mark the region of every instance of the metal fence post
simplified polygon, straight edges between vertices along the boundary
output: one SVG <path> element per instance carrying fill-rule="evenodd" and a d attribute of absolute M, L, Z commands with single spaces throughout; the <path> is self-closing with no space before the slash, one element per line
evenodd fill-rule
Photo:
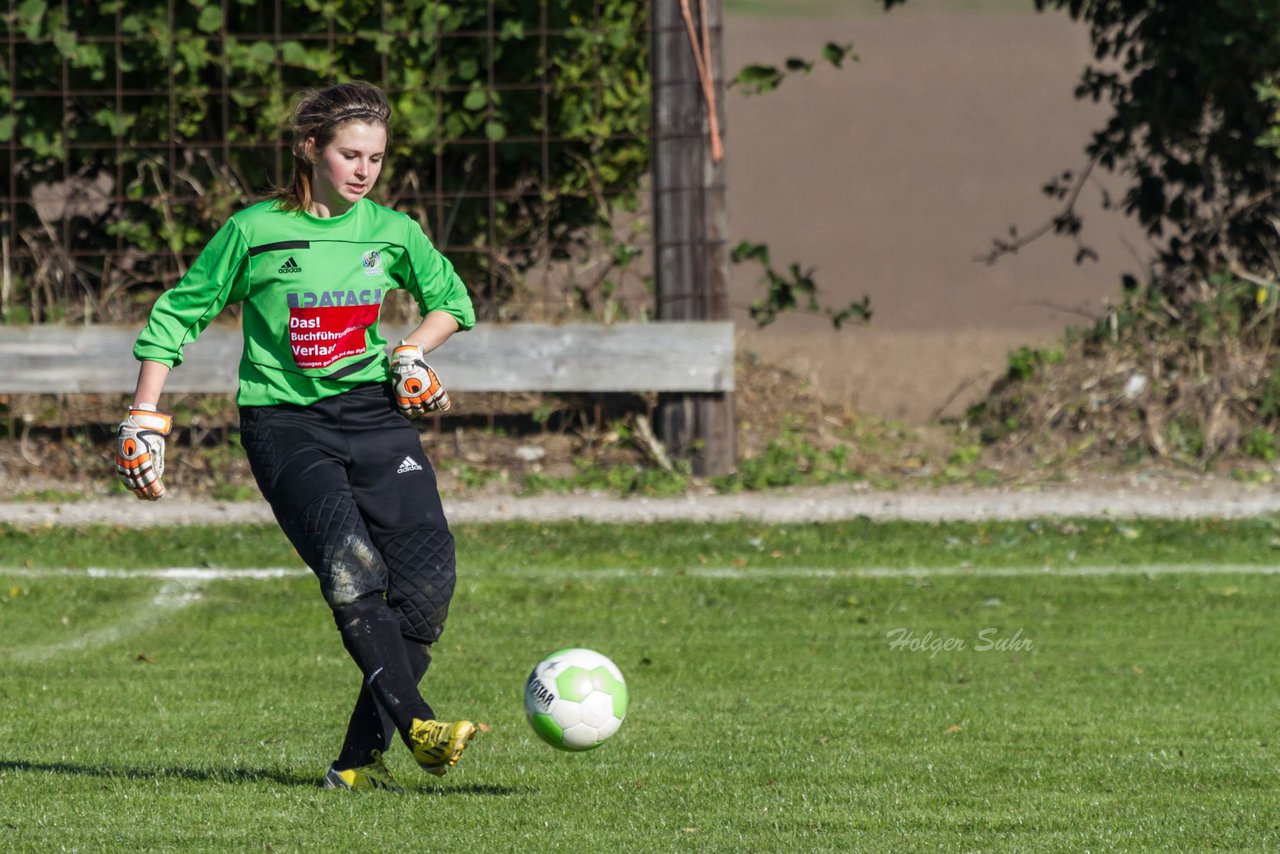
<path fill-rule="evenodd" d="M 707 102 L 699 76 L 695 51 L 679 0 L 655 0 L 652 8 L 653 178 L 656 313 L 659 320 L 724 320 L 729 318 L 728 295 L 729 261 L 724 161 L 713 161 Z M 728 474 L 735 467 L 735 438 L 733 393 L 681 393 L 660 395 L 657 420 L 661 437 L 674 455 L 691 461 L 695 475 Z M 714 97 L 711 104 L 723 128 L 722 13 L 722 0 L 690 0 L 688 5 L 694 16 L 694 31 L 709 62 Z"/>

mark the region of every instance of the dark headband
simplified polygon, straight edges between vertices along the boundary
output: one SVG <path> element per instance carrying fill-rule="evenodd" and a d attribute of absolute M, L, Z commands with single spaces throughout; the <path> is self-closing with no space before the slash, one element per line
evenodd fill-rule
<path fill-rule="evenodd" d="M 325 122 L 325 126 L 330 126 L 354 119 L 369 119 L 383 123 L 387 121 L 386 111 L 364 106 L 346 108 L 332 117 Z"/>

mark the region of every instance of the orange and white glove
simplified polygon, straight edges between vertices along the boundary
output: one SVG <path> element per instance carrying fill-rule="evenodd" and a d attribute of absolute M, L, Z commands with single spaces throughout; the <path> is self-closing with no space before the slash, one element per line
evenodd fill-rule
<path fill-rule="evenodd" d="M 140 404 L 130 409 L 128 417 L 121 423 L 118 430 L 116 466 L 119 479 L 142 500 L 157 500 L 165 494 L 165 488 L 161 479 L 164 473 L 165 437 L 172 431 L 172 416 L 158 413 L 153 405 Z"/>
<path fill-rule="evenodd" d="M 445 411 L 451 407 L 451 402 L 434 371 L 426 364 L 424 354 L 420 346 L 403 342 L 393 350 L 392 373 L 396 403 L 401 413 L 410 418 L 424 415 L 433 411 Z"/>

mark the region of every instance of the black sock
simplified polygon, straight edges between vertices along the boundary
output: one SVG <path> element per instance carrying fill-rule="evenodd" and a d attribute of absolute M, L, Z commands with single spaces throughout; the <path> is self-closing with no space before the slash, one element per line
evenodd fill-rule
<path fill-rule="evenodd" d="M 400 632 L 399 621 L 381 595 L 370 595 L 333 612 L 345 646 L 364 676 L 364 683 L 377 707 L 387 715 L 402 737 L 406 737 L 414 718 L 429 719 L 434 715 L 418 692 L 409 652 Z"/>
<path fill-rule="evenodd" d="M 381 709 L 368 686 L 362 682 L 361 689 L 351 716 L 343 745 L 335 765 L 338 769 L 343 770 L 369 764 L 373 758 L 373 751 L 384 751 L 388 749 L 396 735 L 398 729 L 392 717 Z M 412 675 L 415 686 L 426 673 L 431 660 L 427 646 L 404 638 Z M 427 716 L 434 719 L 434 713 L 427 704 Z"/>

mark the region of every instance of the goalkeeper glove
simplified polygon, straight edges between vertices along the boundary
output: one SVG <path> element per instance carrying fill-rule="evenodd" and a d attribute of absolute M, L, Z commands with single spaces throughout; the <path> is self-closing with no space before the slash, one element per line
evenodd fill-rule
<path fill-rule="evenodd" d="M 436 374 L 424 361 L 425 356 L 420 346 L 403 342 L 393 350 L 394 360 L 392 369 L 395 397 L 398 409 L 407 417 L 420 416 L 432 411 L 444 411 L 450 409 L 451 403 Z"/>
<path fill-rule="evenodd" d="M 116 468 L 120 480 L 141 499 L 156 500 L 165 494 L 165 488 L 161 479 L 164 472 L 165 437 L 171 432 L 172 416 L 158 413 L 154 406 L 140 404 L 130 409 L 129 415 L 118 428 Z"/>

